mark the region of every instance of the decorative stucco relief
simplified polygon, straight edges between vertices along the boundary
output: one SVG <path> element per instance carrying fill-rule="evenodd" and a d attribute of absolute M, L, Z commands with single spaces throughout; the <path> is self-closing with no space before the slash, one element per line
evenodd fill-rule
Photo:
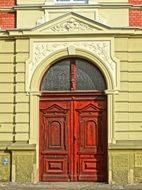
<path fill-rule="evenodd" d="M 37 26 L 38 26 L 45 23 L 49 21 L 48 14 L 47 13 L 45 14 L 40 18 L 37 20 L 36 25 Z"/>
<path fill-rule="evenodd" d="M 47 30 L 53 32 L 53 31 L 56 32 L 77 32 L 82 31 L 80 32 L 85 31 L 83 32 L 87 31 L 85 32 L 91 31 L 95 31 L 97 30 L 87 24 L 84 23 L 77 20 L 78 19 L 71 18 L 67 20 L 62 23 L 58 23 L 58 24 L 54 26 Z"/>
<path fill-rule="evenodd" d="M 70 50 L 70 48 L 71 46 L 73 50 L 71 54 L 76 54 L 76 49 L 80 49 L 91 53 L 95 56 L 99 58 L 107 67 L 111 73 L 113 77 L 113 78 L 115 82 L 116 68 L 116 64 L 114 60 L 112 59 L 111 54 L 111 41 L 107 40 L 104 41 L 98 40 L 94 41 L 70 42 L 55 42 L 37 41 L 33 42 L 32 54 L 30 60 L 27 61 L 28 67 L 27 71 L 28 79 L 27 86 L 28 84 L 28 90 L 31 80 L 32 76 L 38 65 L 41 64 L 42 61 L 51 54 L 56 53 L 56 52 L 64 49 Z"/>

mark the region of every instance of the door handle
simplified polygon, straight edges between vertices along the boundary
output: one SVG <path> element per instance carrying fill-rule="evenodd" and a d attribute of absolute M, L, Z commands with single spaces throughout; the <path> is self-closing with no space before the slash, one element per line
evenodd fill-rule
<path fill-rule="evenodd" d="M 76 141 L 76 137 L 74 135 L 73 137 L 73 143 L 77 142 Z"/>

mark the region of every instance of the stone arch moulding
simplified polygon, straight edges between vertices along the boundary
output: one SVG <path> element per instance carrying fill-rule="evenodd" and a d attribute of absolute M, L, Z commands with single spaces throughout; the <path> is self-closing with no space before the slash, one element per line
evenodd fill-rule
<path fill-rule="evenodd" d="M 45 40 L 35 40 L 31 39 L 30 44 L 30 58 L 27 60 L 26 65 L 26 92 L 38 92 L 39 90 L 39 85 L 41 78 L 43 74 L 51 63 L 52 61 L 53 63 L 56 59 L 63 58 L 69 56 L 79 56 L 83 58 L 83 57 L 95 63 L 100 69 L 103 72 L 106 79 L 107 85 L 107 90 L 112 91 L 118 91 L 120 87 L 120 83 L 119 74 L 120 70 L 119 65 L 119 61 L 114 55 L 114 42 L 113 38 L 100 38 L 102 39 L 97 39 L 89 41 L 65 41 L 67 42 L 60 41 L 56 42 L 52 42 Z M 36 73 L 39 69 L 40 74 Z M 38 80 L 37 83 L 33 79 Z M 36 83 L 33 88 L 33 83 Z M 50 59 L 50 64 L 49 62 Z M 36 79 L 35 77 L 36 74 Z"/>

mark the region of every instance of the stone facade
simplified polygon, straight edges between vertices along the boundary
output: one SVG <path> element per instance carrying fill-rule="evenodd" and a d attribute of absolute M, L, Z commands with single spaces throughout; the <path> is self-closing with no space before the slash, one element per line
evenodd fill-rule
<path fill-rule="evenodd" d="M 142 183 L 142 115 L 142 76 L 142 32 L 140 28 L 127 28 L 129 20 L 126 16 L 123 25 L 117 16 L 111 20 L 112 16 L 117 13 L 124 15 L 128 11 L 128 7 L 124 4 L 128 2 L 123 0 L 124 9 L 112 10 L 111 1 L 106 1 L 106 5 L 99 5 L 108 7 L 109 13 L 102 6 L 98 11 L 96 5 L 89 1 L 90 5 L 73 5 L 71 10 L 69 4 L 64 10 L 65 4 L 62 7 L 54 6 L 51 0 L 49 6 L 41 0 L 37 1 L 42 5 L 34 5 L 36 9 L 29 9 L 28 5 L 24 5 L 24 0 L 18 0 L 19 7 L 16 8 L 17 14 L 17 26 L 24 29 L 0 31 L 0 172 L 0 181 L 27 182 L 32 182 L 39 181 L 39 99 L 40 93 L 39 88 L 41 79 L 46 70 L 57 60 L 63 58 L 72 56 L 84 58 L 91 61 L 99 67 L 105 76 L 107 83 L 107 88 L 106 92 L 108 101 L 108 124 L 108 183 Z M 31 18 L 29 22 L 26 21 L 31 14 Z M 119 8 L 123 5 L 114 4 Z M 113 28 L 118 25 L 121 28 Z M 36 2 L 32 0 L 31 5 Z M 93 18 L 95 14 L 97 19 Z M 118 21 L 116 25 L 116 18 Z M 65 13 L 72 11 L 71 13 Z"/>

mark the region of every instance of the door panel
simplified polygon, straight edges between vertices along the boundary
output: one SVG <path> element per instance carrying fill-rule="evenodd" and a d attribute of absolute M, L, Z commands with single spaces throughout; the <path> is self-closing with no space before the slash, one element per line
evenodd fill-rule
<path fill-rule="evenodd" d="M 78 142 L 76 142 L 76 149 L 74 157 L 75 157 L 75 163 L 77 163 L 77 176 L 77 180 L 82 181 L 106 181 L 107 175 L 107 158 L 106 154 L 107 146 L 106 131 L 107 133 L 106 126 L 106 105 L 104 104 L 104 100 L 94 101 L 95 100 L 89 101 L 90 100 L 80 101 L 82 100 L 74 102 L 75 116 L 75 125 L 76 137 L 78 140 Z"/>
<path fill-rule="evenodd" d="M 83 97 L 83 100 L 74 97 L 67 100 L 66 101 L 60 98 L 56 98 L 59 100 L 49 100 L 41 99 L 40 104 L 40 180 L 43 181 L 107 181 L 107 140 L 106 117 L 106 99 L 102 95 L 102 98 L 94 99 L 90 100 L 86 97 L 87 98 Z"/>
<path fill-rule="evenodd" d="M 69 145 L 69 131 L 68 129 L 70 125 L 70 102 L 60 101 L 41 101 L 40 104 L 40 126 L 41 124 L 40 135 L 40 175 L 41 181 L 68 181 L 69 179 L 69 152 L 70 154 Z"/>

